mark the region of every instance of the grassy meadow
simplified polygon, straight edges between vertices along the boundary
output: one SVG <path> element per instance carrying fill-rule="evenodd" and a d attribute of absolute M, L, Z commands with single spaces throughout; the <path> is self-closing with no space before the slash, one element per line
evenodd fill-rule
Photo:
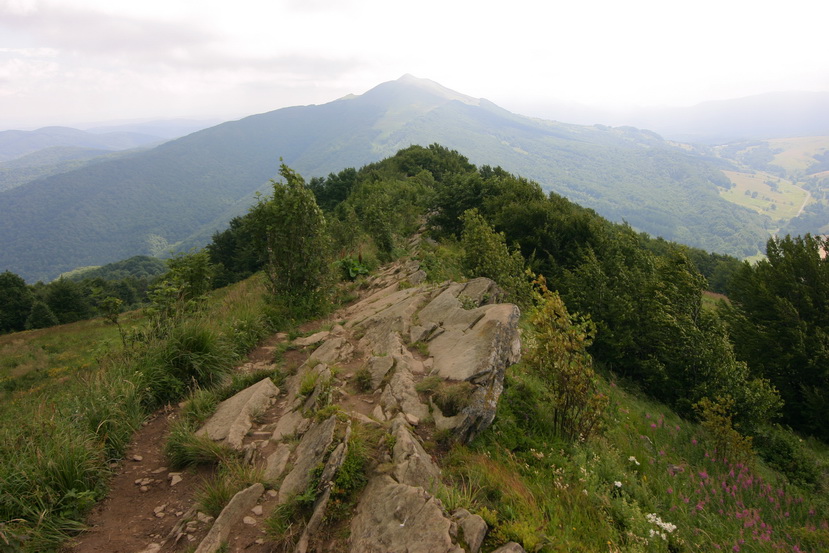
<path fill-rule="evenodd" d="M 829 137 L 805 137 L 772 139 L 766 141 L 775 153 L 774 159 L 771 163 L 785 169 L 788 174 L 804 173 L 815 162 L 814 155 L 825 153 L 829 148 Z"/>
<path fill-rule="evenodd" d="M 88 371 L 97 366 L 99 360 L 112 350 L 121 346 L 121 340 L 117 327 L 102 318 L 97 318 L 43 329 L 0 335 L 0 399 L 7 400 L 10 395 L 35 392 L 39 386 L 46 386 L 78 373 Z M 130 327 L 140 324 L 145 319 L 139 310 L 121 315 L 121 324 Z"/>
<path fill-rule="evenodd" d="M 98 319 L 40 331 L 11 334 L 1 337 L 4 396 L 0 405 L 0 551 L 55 551 L 64 539 L 81 529 L 85 512 L 105 494 L 112 461 L 119 459 L 132 435 L 148 414 L 167 403 L 178 401 L 192 389 L 224 382 L 232 366 L 274 329 L 266 310 L 263 278 L 255 277 L 217 291 L 176 319 L 152 322 L 140 313 L 123 314 L 120 321 L 127 338 L 122 342 L 118 329 Z"/>
<path fill-rule="evenodd" d="M 720 195 L 729 201 L 768 216 L 775 221 L 786 221 L 796 216 L 809 195 L 806 191 L 785 179 L 764 172 L 748 173 L 729 171 L 723 171 L 734 186 L 728 190 L 720 189 Z"/>
<path fill-rule="evenodd" d="M 770 430 L 768 441 L 755 445 L 771 462 L 749 452 L 726 448 L 709 429 L 679 417 L 663 405 L 647 399 L 612 380 L 602 379 L 601 386 L 611 399 L 603 434 L 586 441 L 573 443 L 561 441 L 546 428 L 546 410 L 539 383 L 519 365 L 511 369 L 496 421 L 491 430 L 469 447 L 454 447 L 445 458 L 447 472 L 455 483 L 444 492 L 444 500 L 453 506 L 462 506 L 486 519 L 492 528 L 487 540 L 492 546 L 510 539 L 522 543 L 527 551 L 613 552 L 754 551 L 829 551 L 829 506 L 826 477 L 829 466 L 829 451 L 824 444 L 804 441 L 779 429 Z M 769 465 L 784 466 L 772 453 L 788 447 L 797 449 L 784 475 Z"/>

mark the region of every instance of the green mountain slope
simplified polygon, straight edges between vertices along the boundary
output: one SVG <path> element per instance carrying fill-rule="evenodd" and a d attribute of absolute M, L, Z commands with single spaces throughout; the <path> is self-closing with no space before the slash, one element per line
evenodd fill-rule
<path fill-rule="evenodd" d="M 53 146 L 0 164 L 0 191 L 6 190 L 17 187 L 38 179 L 66 172 L 92 164 L 134 154 L 135 150 L 113 152 L 106 150 L 65 146 Z"/>
<path fill-rule="evenodd" d="M 0 194 L 0 240 L 7 245 L 0 253 L 0 269 L 10 270 L 30 280 L 47 279 L 78 266 L 97 265 L 138 254 L 162 254 L 172 248 L 204 244 L 213 232 L 249 206 L 255 192 L 277 173 L 279 158 L 310 178 L 376 161 L 407 145 L 439 143 L 460 151 L 474 163 L 496 164 L 535 180 L 616 221 L 625 220 L 638 229 L 716 251 L 740 255 L 751 255 L 766 240 L 765 218 L 719 198 L 716 186 L 724 177 L 704 159 L 669 144 L 652 133 L 628 128 L 583 127 L 536 120 L 510 113 L 485 100 L 474 99 L 449 90 L 433 82 L 408 76 L 383 84 L 359 96 L 350 96 L 327 104 L 287 108 L 211 127 L 137 155 L 41 179 Z"/>

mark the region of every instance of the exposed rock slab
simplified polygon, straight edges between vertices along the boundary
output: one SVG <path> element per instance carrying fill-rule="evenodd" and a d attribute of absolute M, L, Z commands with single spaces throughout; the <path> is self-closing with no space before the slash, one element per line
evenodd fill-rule
<path fill-rule="evenodd" d="M 264 491 L 264 487 L 261 483 L 257 483 L 237 493 L 225 507 L 215 521 L 209 532 L 196 549 L 195 553 L 215 553 L 227 539 L 233 527 L 238 524 L 256 503 Z"/>
<path fill-rule="evenodd" d="M 370 372 L 372 380 L 372 389 L 375 389 L 379 387 L 386 375 L 392 368 L 394 365 L 394 358 L 387 355 L 385 356 L 373 356 L 369 358 L 366 364 L 366 369 Z"/>
<path fill-rule="evenodd" d="M 398 482 L 414 486 L 418 486 L 433 492 L 441 480 L 441 474 L 439 469 L 417 439 L 411 433 L 406 422 L 398 416 L 392 423 L 391 432 L 395 439 L 395 444 L 393 448 L 393 459 L 394 465 L 393 476 Z"/>
<path fill-rule="evenodd" d="M 300 347 L 304 347 L 320 343 L 321 342 L 329 337 L 330 333 L 329 331 L 321 331 L 306 337 L 296 338 L 293 342 L 293 344 Z"/>
<path fill-rule="evenodd" d="M 426 418 L 429 413 L 428 407 L 421 402 L 415 387 L 413 376 L 404 360 L 398 356 L 396 360 L 396 368 L 388 384 L 384 389 L 379 401 L 387 413 L 401 412 L 407 415 L 412 415 L 419 420 Z"/>
<path fill-rule="evenodd" d="M 452 523 L 444 514 L 439 501 L 421 488 L 395 482 L 392 478 L 386 475 L 380 475 L 371 480 L 362 496 L 351 524 L 350 549 L 351 553 L 463 553 L 462 549 L 452 542 L 450 531 Z"/>
<path fill-rule="evenodd" d="M 279 419 L 272 435 L 271 439 L 275 441 L 279 441 L 288 436 L 300 435 L 305 432 L 310 425 L 310 420 L 306 419 L 299 411 L 291 411 L 286 413 Z"/>
<path fill-rule="evenodd" d="M 515 363 L 520 356 L 520 343 L 517 332 L 520 313 L 516 306 L 508 304 L 486 306 L 471 310 L 462 310 L 464 315 L 447 313 L 446 317 L 456 322 L 443 324 L 444 332 L 429 342 L 429 352 L 434 358 L 434 372 L 447 379 L 456 380 L 473 380 L 493 371 Z"/>
<path fill-rule="evenodd" d="M 251 417 L 255 414 L 263 411 L 273 403 L 273 399 L 279 394 L 279 390 L 268 377 L 229 398 L 221 403 L 213 415 L 196 434 L 205 435 L 215 441 L 224 441 L 229 445 L 237 449 L 242 449 L 243 439 L 252 426 Z"/>
<path fill-rule="evenodd" d="M 334 336 L 325 341 L 311 354 L 310 358 L 329 365 L 339 361 L 347 361 L 353 352 L 353 347 L 343 336 Z"/>
<path fill-rule="evenodd" d="M 333 440 L 334 431 L 336 426 L 336 417 L 332 416 L 322 423 L 314 424 L 304 435 L 296 449 L 294 465 L 283 481 L 279 491 L 279 504 L 284 503 L 291 497 L 305 490 L 310 481 L 310 473 L 313 468 L 322 461 Z"/>
<path fill-rule="evenodd" d="M 268 456 L 263 476 L 265 481 L 272 482 L 277 480 L 284 472 L 291 453 L 291 447 L 287 444 L 279 444 L 274 452 Z"/>

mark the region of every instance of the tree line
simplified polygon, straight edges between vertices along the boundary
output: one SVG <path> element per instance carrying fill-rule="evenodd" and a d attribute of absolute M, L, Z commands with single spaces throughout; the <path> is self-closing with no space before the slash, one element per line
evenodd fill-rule
<path fill-rule="evenodd" d="M 119 310 L 135 308 L 147 302 L 148 292 L 160 274 L 168 269 L 164 261 L 144 256 L 135 257 L 98 268 L 63 277 L 49 283 L 39 282 L 30 286 L 17 274 L 7 271 L 0 274 L 0 333 L 36 329 L 70 323 L 100 315 L 112 310 L 113 300 L 117 300 Z"/>

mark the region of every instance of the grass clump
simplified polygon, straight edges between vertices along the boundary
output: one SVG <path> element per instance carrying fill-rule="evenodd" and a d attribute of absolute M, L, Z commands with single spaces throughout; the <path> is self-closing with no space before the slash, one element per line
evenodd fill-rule
<path fill-rule="evenodd" d="M 232 459 L 223 463 L 214 477 L 202 485 L 197 492 L 196 500 L 201 510 L 211 516 L 217 517 L 236 493 L 262 480 L 262 475 L 260 471 L 236 459 Z"/>
<path fill-rule="evenodd" d="M 264 524 L 266 533 L 273 543 L 276 550 L 287 552 L 292 551 L 303 531 L 312 513 L 317 494 L 318 479 L 314 479 L 303 492 L 290 498 L 284 503 L 277 506 L 266 519 Z"/>
<path fill-rule="evenodd" d="M 299 389 L 298 393 L 302 396 L 308 396 L 313 392 L 317 385 L 320 376 L 318 372 L 313 371 L 309 371 L 301 380 Z"/>
<path fill-rule="evenodd" d="M 359 391 L 364 392 L 370 392 L 373 388 L 373 378 L 371 372 L 368 368 L 363 367 L 356 372 L 355 377 L 355 383 Z"/>
<path fill-rule="evenodd" d="M 228 446 L 214 441 L 205 435 L 197 435 L 186 421 L 179 421 L 173 425 L 164 447 L 164 452 L 173 468 L 179 469 L 199 465 L 217 465 L 223 462 L 228 462 L 239 455 Z"/>
<path fill-rule="evenodd" d="M 443 415 L 449 417 L 457 415 L 465 408 L 469 405 L 474 387 L 471 383 L 463 381 L 449 384 L 441 387 L 436 390 L 433 396 L 434 403 L 440 408 Z"/>
<path fill-rule="evenodd" d="M 431 375 L 426 377 L 415 385 L 416 392 L 430 394 L 435 392 L 440 386 L 444 379 L 438 375 Z"/>

